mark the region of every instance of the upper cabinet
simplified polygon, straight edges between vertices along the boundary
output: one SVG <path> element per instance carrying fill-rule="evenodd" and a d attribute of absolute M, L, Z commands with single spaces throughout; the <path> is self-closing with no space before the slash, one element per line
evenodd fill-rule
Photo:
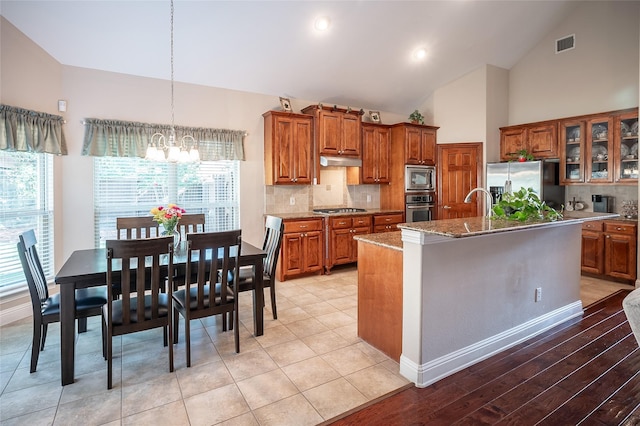
<path fill-rule="evenodd" d="M 436 135 L 438 127 L 414 124 L 410 123 L 400 123 L 392 126 L 392 140 L 397 141 L 401 141 L 404 145 L 404 164 L 421 165 L 436 165 Z"/>
<path fill-rule="evenodd" d="M 586 169 L 585 172 L 586 182 L 596 184 L 613 182 L 613 172 L 612 167 L 614 154 L 613 117 L 609 115 L 603 115 L 587 120 L 586 125 L 586 145 L 584 157 Z"/>
<path fill-rule="evenodd" d="M 537 159 L 550 158 L 558 158 L 558 153 L 557 122 L 553 121 L 527 124 L 500 128 L 501 133 L 500 146 L 501 160 L 506 161 L 514 159 L 519 151 L 525 150 Z"/>
<path fill-rule="evenodd" d="M 362 123 L 362 158 L 363 162 L 360 171 L 361 176 L 360 183 L 365 184 L 389 183 L 390 179 L 389 175 L 390 165 L 390 135 L 389 126 L 370 123 Z"/>
<path fill-rule="evenodd" d="M 301 110 L 305 114 L 311 114 L 315 120 L 315 134 L 317 147 L 319 155 L 360 157 L 361 151 L 361 116 L 358 111 L 348 110 L 324 106 L 312 105 Z"/>
<path fill-rule="evenodd" d="M 535 123 L 501 128 L 501 159 L 512 160 L 514 156 L 506 154 L 522 149 L 526 149 L 537 158 L 560 158 L 560 185 L 583 184 L 619 184 L 638 185 L 638 108 L 630 109 L 574 117 L 541 123 Z M 555 151 L 558 154 L 551 155 L 554 150 L 552 140 L 557 140 Z"/>
<path fill-rule="evenodd" d="M 638 183 L 638 112 L 636 112 L 624 114 L 617 116 L 614 123 L 614 137 L 617 145 L 619 142 L 619 150 L 616 150 L 614 158 L 615 165 L 614 170 L 616 182 L 623 183 Z"/>
<path fill-rule="evenodd" d="M 313 159 L 312 143 L 313 129 L 313 119 L 310 115 L 276 111 L 269 111 L 263 114 L 264 120 L 264 151 L 265 181 L 266 185 L 283 184 L 289 184 L 308 185 L 312 183 Z"/>
<path fill-rule="evenodd" d="M 585 126 L 585 121 L 579 120 L 564 120 L 559 123 L 560 133 L 560 184 L 584 183 L 584 166 Z"/>

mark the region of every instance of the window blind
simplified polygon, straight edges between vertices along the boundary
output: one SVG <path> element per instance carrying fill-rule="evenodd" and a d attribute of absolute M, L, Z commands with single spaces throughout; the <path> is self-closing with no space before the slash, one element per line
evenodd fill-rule
<path fill-rule="evenodd" d="M 204 213 L 206 217 L 205 231 L 210 232 L 239 229 L 239 160 L 203 161 L 199 163 L 158 163 L 138 158 L 116 157 L 94 157 L 94 206 L 96 247 L 104 247 L 106 239 L 116 239 L 116 217 L 149 216 L 151 208 L 174 203 L 185 209 L 188 214 Z"/>
<path fill-rule="evenodd" d="M 29 229 L 34 229 L 38 241 L 37 250 L 45 275 L 49 281 L 54 277 L 53 256 L 53 190 L 52 155 L 26 152 L 4 151 L 0 149 L 0 297 L 26 289 L 26 281 L 16 246 L 21 233 Z"/>

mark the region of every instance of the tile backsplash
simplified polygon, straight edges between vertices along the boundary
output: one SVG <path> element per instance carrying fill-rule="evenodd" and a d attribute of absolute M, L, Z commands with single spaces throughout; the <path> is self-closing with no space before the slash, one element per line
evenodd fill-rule
<path fill-rule="evenodd" d="M 565 191 L 565 205 L 575 197 L 576 202 L 582 202 L 585 207 L 583 211 L 593 211 L 592 195 L 604 195 L 613 197 L 613 213 L 622 213 L 623 200 L 638 200 L 638 186 L 608 185 L 567 185 Z"/>
<path fill-rule="evenodd" d="M 379 185 L 346 185 L 346 169 L 341 167 L 323 167 L 320 172 L 320 185 L 279 185 L 265 186 L 265 213 L 270 214 L 307 212 L 319 207 L 339 206 L 372 209 L 380 207 L 380 192 Z"/>

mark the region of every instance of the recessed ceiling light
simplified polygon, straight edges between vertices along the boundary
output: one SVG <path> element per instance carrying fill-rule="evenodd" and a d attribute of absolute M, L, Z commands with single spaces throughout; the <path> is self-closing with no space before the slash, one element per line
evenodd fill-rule
<path fill-rule="evenodd" d="M 426 49 L 424 48 L 419 48 L 414 51 L 413 56 L 415 60 L 423 60 L 427 55 Z"/>
<path fill-rule="evenodd" d="M 328 17 L 325 16 L 317 18 L 314 24 L 314 28 L 318 31 L 325 31 L 329 28 L 330 24 L 330 20 Z"/>

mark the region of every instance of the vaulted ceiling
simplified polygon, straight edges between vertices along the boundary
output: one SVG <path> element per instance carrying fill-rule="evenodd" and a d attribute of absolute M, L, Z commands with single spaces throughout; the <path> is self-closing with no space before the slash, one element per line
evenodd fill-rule
<path fill-rule="evenodd" d="M 509 69 L 577 7 L 578 1 L 484 1 L 462 0 L 436 1 L 237 1 L 197 1 L 175 0 L 174 31 L 175 80 L 208 86 L 401 113 L 408 113 L 420 105 L 436 89 L 484 64 L 489 64 Z M 62 64 L 161 79 L 170 79 L 170 1 L 66 1 L 0 0 L 0 14 Z M 330 28 L 321 34 L 313 29 L 314 20 L 321 15 L 330 18 Z M 412 57 L 419 46 L 427 50 L 426 58 L 419 62 Z"/>

